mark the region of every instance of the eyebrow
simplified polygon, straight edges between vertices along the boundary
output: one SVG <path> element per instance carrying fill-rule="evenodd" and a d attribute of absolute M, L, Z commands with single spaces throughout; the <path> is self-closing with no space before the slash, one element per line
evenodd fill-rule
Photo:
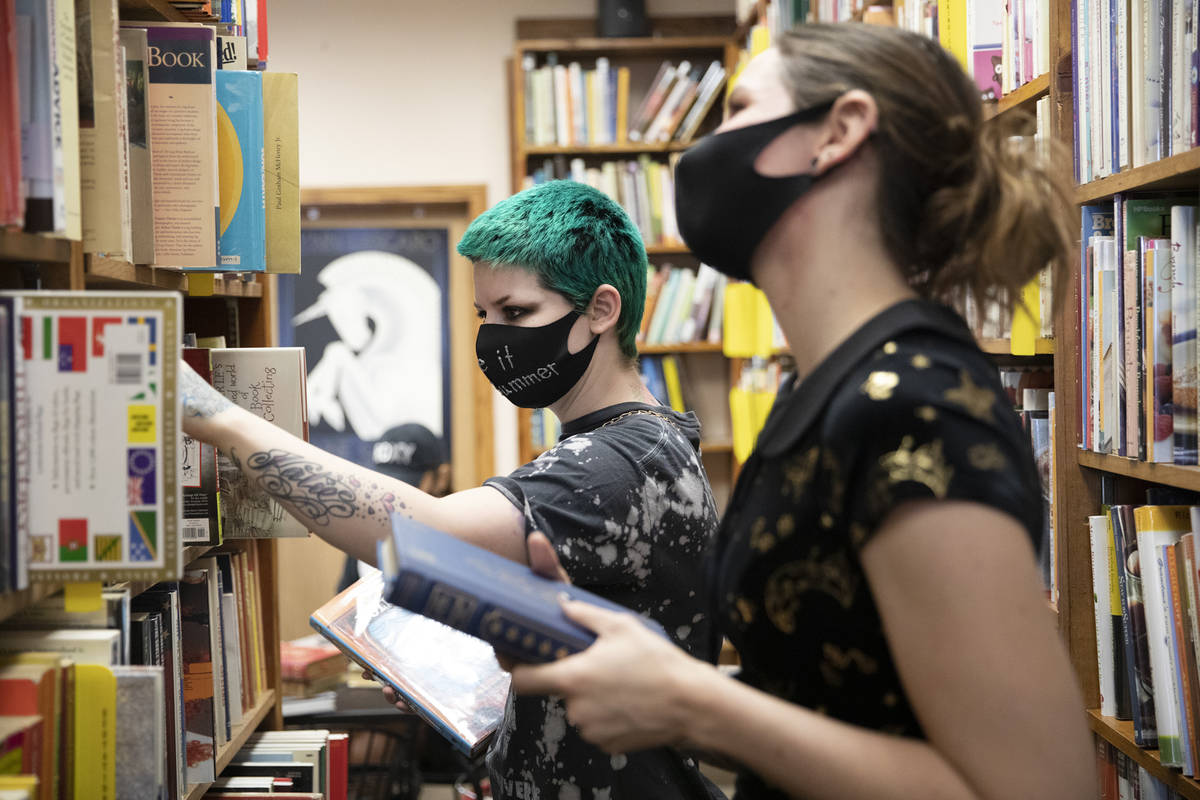
<path fill-rule="evenodd" d="M 507 294 L 502 297 L 495 301 L 494 300 L 494 305 L 502 305 L 510 299 L 510 295 Z M 474 305 L 476 309 L 482 310 L 482 306 L 476 302 Z"/>

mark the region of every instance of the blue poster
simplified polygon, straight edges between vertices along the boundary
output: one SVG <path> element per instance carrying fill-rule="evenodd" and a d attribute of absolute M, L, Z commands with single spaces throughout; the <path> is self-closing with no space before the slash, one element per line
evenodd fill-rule
<path fill-rule="evenodd" d="M 371 465 L 371 446 L 387 428 L 416 421 L 443 437 L 449 453 L 450 387 L 448 284 L 449 244 L 446 229 L 376 228 L 308 228 L 301 231 L 301 274 L 279 276 L 280 345 L 305 347 L 308 370 L 308 402 L 311 443 L 355 463 Z"/>

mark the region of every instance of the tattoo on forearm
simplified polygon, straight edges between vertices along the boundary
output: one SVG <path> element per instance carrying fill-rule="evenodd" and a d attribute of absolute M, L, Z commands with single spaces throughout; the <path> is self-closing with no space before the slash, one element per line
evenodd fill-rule
<path fill-rule="evenodd" d="M 191 369 L 180 369 L 179 374 L 179 391 L 183 409 L 185 414 L 192 417 L 210 417 L 232 406 L 232 402 L 217 391 Z"/>
<path fill-rule="evenodd" d="M 292 507 L 316 524 L 327 525 L 333 520 L 356 518 L 375 521 L 382 525 L 390 525 L 389 516 L 397 504 L 395 496 L 373 482 L 365 483 L 353 476 L 327 470 L 323 465 L 302 456 L 280 449 L 254 452 L 246 459 L 244 473 L 254 488 Z"/>

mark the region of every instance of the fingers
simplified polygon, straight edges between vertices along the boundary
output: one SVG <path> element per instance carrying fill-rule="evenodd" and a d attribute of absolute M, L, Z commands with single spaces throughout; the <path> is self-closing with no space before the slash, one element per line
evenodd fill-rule
<path fill-rule="evenodd" d="M 565 615 L 573 621 L 598 634 L 614 632 L 622 627 L 631 620 L 626 619 L 629 615 L 608 610 L 591 604 L 578 601 L 563 601 L 562 606 Z"/>
<path fill-rule="evenodd" d="M 547 695 L 562 695 L 571 682 L 569 676 L 571 670 L 568 658 L 551 664 L 540 665 L 514 664 L 511 670 L 512 678 L 512 690 L 518 694 Z"/>
<path fill-rule="evenodd" d="M 540 531 L 536 531 L 527 536 L 527 551 L 531 569 L 538 575 L 553 580 L 570 583 L 569 577 L 562 567 L 552 544 L 546 536 Z"/>

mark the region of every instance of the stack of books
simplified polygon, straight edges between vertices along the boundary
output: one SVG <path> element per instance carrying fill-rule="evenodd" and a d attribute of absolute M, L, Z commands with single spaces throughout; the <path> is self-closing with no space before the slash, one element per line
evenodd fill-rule
<path fill-rule="evenodd" d="M 223 3 L 219 25 L 119 20 L 117 0 L 88 0 L 80 3 L 3 0 L 0 8 L 0 122 L 0 225 L 82 241 L 84 251 L 124 262 L 207 271 L 296 272 L 299 267 L 298 128 L 296 75 L 247 70 L 247 42 L 253 40 L 252 54 L 265 48 L 265 19 L 256 0 Z M 12 48 L 17 30 L 29 32 L 28 47 Z"/>
<path fill-rule="evenodd" d="M 630 71 L 628 67 L 613 68 L 607 58 L 597 57 L 594 70 L 584 69 L 579 62 L 559 63 L 557 54 L 549 53 L 540 67 L 533 55 L 527 55 L 523 62 L 525 89 L 525 141 L 527 145 L 573 147 L 635 143 L 651 145 L 691 141 L 719 96 L 725 80 L 725 71 L 718 60 L 704 67 L 685 60 L 675 64 L 664 60 L 637 109 L 630 109 Z"/>

